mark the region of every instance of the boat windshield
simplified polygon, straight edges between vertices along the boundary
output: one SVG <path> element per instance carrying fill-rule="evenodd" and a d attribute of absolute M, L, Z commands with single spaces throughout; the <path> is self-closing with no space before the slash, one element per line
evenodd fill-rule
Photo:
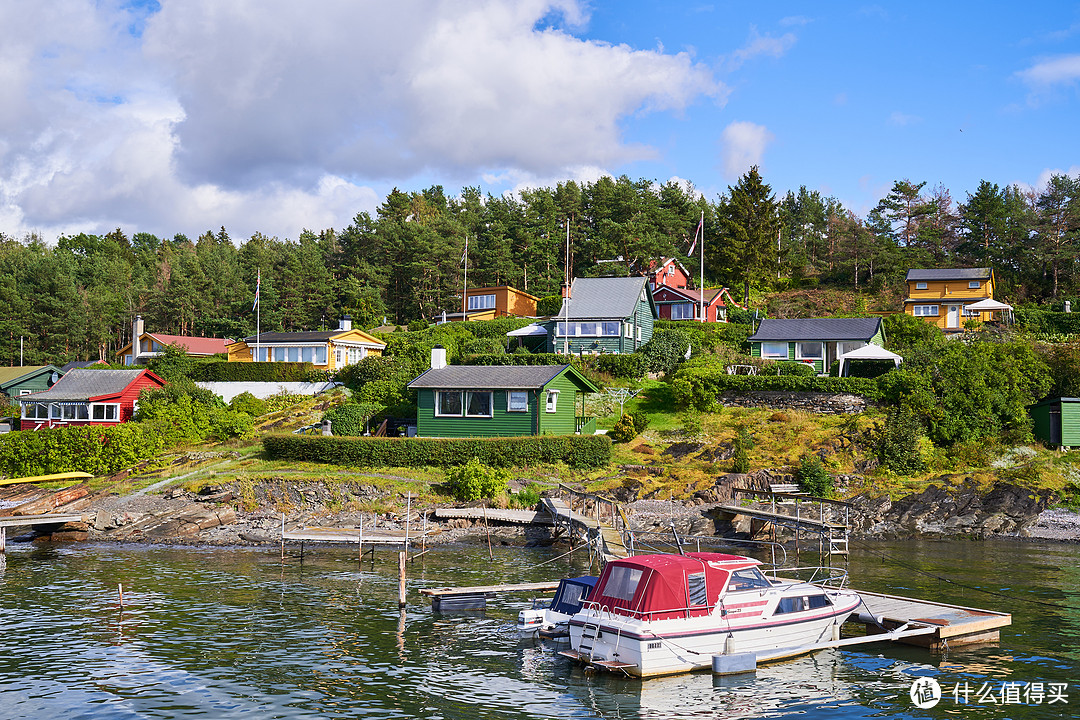
<path fill-rule="evenodd" d="M 770 588 L 771 584 L 758 568 L 753 567 L 739 570 L 733 572 L 730 577 L 727 588 L 729 592 L 761 589 Z"/>
<path fill-rule="evenodd" d="M 584 599 L 590 589 L 587 585 L 575 583 L 564 582 L 558 595 L 552 603 L 551 607 L 556 611 L 571 614 L 576 612 L 581 608 Z"/>

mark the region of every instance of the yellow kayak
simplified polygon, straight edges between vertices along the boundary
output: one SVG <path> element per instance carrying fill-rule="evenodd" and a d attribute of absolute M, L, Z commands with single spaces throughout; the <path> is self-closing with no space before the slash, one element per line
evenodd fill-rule
<path fill-rule="evenodd" d="M 0 486 L 24 483 L 51 482 L 67 480 L 75 480 L 88 479 L 94 477 L 90 473 L 74 471 L 74 472 L 16 478 L 0 479 Z"/>

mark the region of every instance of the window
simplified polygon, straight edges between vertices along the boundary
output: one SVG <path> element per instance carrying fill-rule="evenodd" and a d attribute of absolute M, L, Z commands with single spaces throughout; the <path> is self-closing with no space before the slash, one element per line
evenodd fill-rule
<path fill-rule="evenodd" d="M 927 288 L 927 283 L 925 282 L 917 282 L 916 285 L 916 289 L 919 290 L 926 290 Z"/>
<path fill-rule="evenodd" d="M 470 391 L 466 393 L 466 415 L 473 417 L 492 417 L 492 391 Z"/>
<path fill-rule="evenodd" d="M 633 338 L 633 322 L 628 322 L 624 324 L 625 336 L 627 338 Z"/>
<path fill-rule="evenodd" d="M 820 342 L 798 342 L 796 345 L 796 360 L 820 360 L 823 356 L 823 344 Z"/>
<path fill-rule="evenodd" d="M 843 355 L 865 346 L 867 344 L 858 340 L 854 342 L 844 342 L 840 343 L 840 354 Z"/>
<path fill-rule="evenodd" d="M 761 342 L 761 357 L 764 359 L 788 359 L 788 342 Z"/>
<path fill-rule="evenodd" d="M 667 275 L 674 275 L 674 271 L 675 271 L 674 265 L 668 265 L 666 271 Z"/>
<path fill-rule="evenodd" d="M 694 315 L 695 305 L 692 303 L 680 303 L 671 305 L 671 320 L 693 319 Z"/>
<path fill-rule="evenodd" d="M 19 392 L 19 396 L 23 396 L 31 394 L 34 390 L 25 389 L 21 389 Z"/>
<path fill-rule="evenodd" d="M 603 595 L 612 598 L 627 601 L 632 600 L 644 571 L 639 568 L 633 568 L 616 565 L 612 567 L 603 588 Z"/>
<path fill-rule="evenodd" d="M 528 412 L 528 395 L 527 391 L 508 391 L 507 396 L 507 412 Z"/>
<path fill-rule="evenodd" d="M 89 414 L 87 405 L 82 403 L 76 404 L 65 404 L 61 406 L 62 410 L 62 419 L 68 421 L 89 420 Z"/>
<path fill-rule="evenodd" d="M 980 286 L 980 281 L 969 281 L 968 286 L 969 289 L 978 289 Z"/>
<path fill-rule="evenodd" d="M 91 418 L 96 421 L 119 421 L 119 404 L 91 403 L 90 408 Z"/>
<path fill-rule="evenodd" d="M 728 587 L 728 591 L 737 591 L 772 587 L 770 582 L 765 578 L 757 568 L 750 568 L 736 571 L 730 576 Z"/>
<path fill-rule="evenodd" d="M 496 306 L 496 298 L 495 294 L 488 294 L 486 295 L 473 295 L 468 297 L 468 310 L 477 310 L 494 309 Z"/>
<path fill-rule="evenodd" d="M 705 577 L 704 573 L 687 574 L 688 594 L 689 606 L 702 606 L 707 605 L 707 598 Z"/>
<path fill-rule="evenodd" d="M 25 403 L 21 406 L 23 411 L 22 416 L 25 419 L 47 420 L 49 417 L 49 405 L 45 403 Z"/>
<path fill-rule="evenodd" d="M 620 323 L 616 321 L 584 321 L 567 323 L 561 322 L 557 323 L 557 336 L 564 337 L 568 335 L 572 337 L 581 337 L 618 336 Z"/>
<path fill-rule="evenodd" d="M 555 413 L 557 410 L 557 403 L 559 392 L 559 390 L 548 390 L 546 397 L 546 413 Z"/>
<path fill-rule="evenodd" d="M 913 308 L 913 313 L 915 317 L 935 316 L 939 315 L 939 305 L 915 305 Z"/>
<path fill-rule="evenodd" d="M 831 605 L 831 603 L 825 594 L 817 594 L 816 595 L 789 597 L 782 598 L 779 602 L 774 614 L 783 614 L 827 607 Z"/>
<path fill-rule="evenodd" d="M 436 394 L 436 416 L 462 416 L 462 391 L 438 391 Z"/>

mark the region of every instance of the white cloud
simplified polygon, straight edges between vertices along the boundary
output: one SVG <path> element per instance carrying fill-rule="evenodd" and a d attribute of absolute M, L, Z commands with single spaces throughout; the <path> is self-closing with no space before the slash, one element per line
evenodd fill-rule
<path fill-rule="evenodd" d="M 735 121 L 726 126 L 721 135 L 721 157 L 723 174 L 730 179 L 735 179 L 755 165 L 760 166 L 766 147 L 775 137 L 764 126 L 746 121 Z"/>
<path fill-rule="evenodd" d="M 1073 178 L 1080 179 L 1080 165 L 1073 165 L 1066 170 L 1055 168 L 1045 168 L 1040 172 L 1036 181 L 1032 184 L 1022 181 L 1018 181 L 1011 183 L 1026 191 L 1037 193 L 1043 192 L 1047 187 L 1052 176 L 1057 175 L 1065 175 Z"/>
<path fill-rule="evenodd" d="M 891 125 L 902 126 L 900 127 L 921 123 L 923 118 L 915 115 L 903 113 L 899 111 L 893 111 L 890 115 L 888 121 Z"/>
<path fill-rule="evenodd" d="M 1080 54 L 1074 54 L 1047 60 L 1037 63 L 1025 70 L 1015 73 L 1019 78 L 1035 90 L 1042 90 L 1058 85 L 1070 85 L 1080 80 Z"/>
<path fill-rule="evenodd" d="M 749 37 L 744 46 L 734 51 L 727 59 L 727 68 L 732 71 L 742 66 L 747 61 L 762 56 L 777 58 L 781 57 L 797 42 L 794 33 L 786 33 L 778 38 L 767 34 L 763 35 L 758 32 L 756 26 L 751 26 Z"/>
<path fill-rule="evenodd" d="M 578 0 L 402 0 L 394 4 L 327 0 L 299 4 L 282 0 L 193 0 L 169 3 L 146 15 L 122 0 L 59 0 L 53 3 L 4 3 L 0 9 L 6 39 L 0 49 L 0 231 L 107 231 L 117 226 L 160 234 L 193 233 L 223 225 L 237 238 L 255 231 L 293 237 L 303 227 L 344 226 L 357 211 L 374 209 L 377 194 L 364 184 L 401 183 L 426 173 L 448 178 L 493 175 L 560 179 L 657 155 L 655 148 L 625 142 L 621 128 L 628 119 L 649 112 L 678 112 L 705 96 L 722 102 L 727 89 L 687 53 L 672 54 L 580 39 L 571 33 L 588 21 L 587 4 Z"/>

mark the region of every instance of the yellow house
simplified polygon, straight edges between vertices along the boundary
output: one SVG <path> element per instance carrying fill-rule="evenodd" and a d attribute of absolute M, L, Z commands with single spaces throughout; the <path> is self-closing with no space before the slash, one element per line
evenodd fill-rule
<path fill-rule="evenodd" d="M 511 316 L 518 317 L 536 317 L 536 310 L 538 298 L 510 286 L 468 288 L 467 293 L 467 309 L 471 319 L 474 312 L 478 311 L 495 310 L 495 317 Z"/>
<path fill-rule="evenodd" d="M 991 318 L 991 312 L 967 311 L 966 305 L 989 298 L 993 298 L 994 276 L 991 268 L 961 268 L 957 269 L 911 269 L 907 274 L 908 295 L 905 301 L 904 312 L 932 323 L 948 333 L 962 331 L 964 321 L 973 318 L 988 322 Z"/>
<path fill-rule="evenodd" d="M 249 337 L 228 346 L 228 361 L 233 362 L 251 362 L 256 360 L 266 362 L 311 362 L 317 369 L 336 370 L 359 361 L 367 356 L 381 356 L 386 345 L 373 336 L 361 330 L 352 328 L 351 317 L 346 316 L 340 321 L 338 330 L 301 332 L 271 332 Z"/>

